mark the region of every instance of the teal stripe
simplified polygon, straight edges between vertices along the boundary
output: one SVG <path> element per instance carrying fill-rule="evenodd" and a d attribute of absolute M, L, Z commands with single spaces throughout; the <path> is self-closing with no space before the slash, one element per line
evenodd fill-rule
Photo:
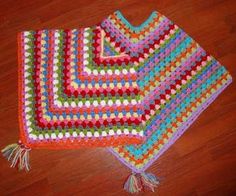
<path fill-rule="evenodd" d="M 118 18 L 127 26 L 132 30 L 136 32 L 139 32 L 143 30 L 143 27 L 144 29 L 147 25 L 148 27 L 148 24 L 152 22 L 155 17 L 157 17 L 157 15 L 158 13 L 154 11 L 155 12 L 152 12 L 148 19 L 142 23 L 142 24 L 138 26 L 134 26 L 130 24 L 126 18 L 122 15 L 120 11 L 117 10 L 115 13 L 116 13 Z"/>
<path fill-rule="evenodd" d="M 139 148 L 133 146 L 133 145 L 128 146 L 124 147 L 133 155 L 137 158 L 138 158 L 147 152 L 147 150 L 151 148 L 158 140 L 161 135 L 166 129 L 171 127 L 171 122 L 175 121 L 176 117 L 180 115 L 186 108 L 193 101 L 200 96 L 203 91 L 215 83 L 217 79 L 221 77 L 225 72 L 225 68 L 223 67 L 219 67 L 211 76 L 193 92 L 189 94 L 188 98 L 187 98 L 182 102 L 180 104 L 175 110 L 171 112 L 169 116 L 165 119 L 165 121 L 160 124 L 159 130 L 155 131 L 152 136 L 147 139 L 149 140 L 146 140 L 145 144 L 139 146 Z"/>
<path fill-rule="evenodd" d="M 138 85 L 139 85 L 141 89 L 148 85 L 149 81 L 153 80 L 154 78 L 155 77 L 159 75 L 160 71 L 166 67 L 166 66 L 170 64 L 168 63 L 174 61 L 180 53 L 184 51 L 193 41 L 190 37 L 188 37 L 183 41 L 170 53 L 168 57 L 166 57 L 164 58 L 169 60 L 168 61 L 164 60 L 162 60 L 154 67 L 153 71 L 150 71 L 148 75 L 146 75 L 143 79 L 138 81 Z"/>

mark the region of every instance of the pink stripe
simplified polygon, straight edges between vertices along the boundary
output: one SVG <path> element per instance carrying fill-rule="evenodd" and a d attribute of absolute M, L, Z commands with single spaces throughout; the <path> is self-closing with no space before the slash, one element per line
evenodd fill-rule
<path fill-rule="evenodd" d="M 190 58 L 185 59 L 186 61 L 182 63 L 179 67 L 177 67 L 176 71 L 171 72 L 171 75 L 165 78 L 165 82 L 161 82 L 153 91 L 150 91 L 148 97 L 145 97 L 144 102 L 145 103 L 149 103 L 150 101 L 150 97 L 156 96 L 161 93 L 159 92 L 162 90 L 168 89 L 166 88 L 167 84 L 169 87 L 174 82 L 173 78 L 178 78 L 178 76 L 181 76 L 181 72 L 180 71 L 181 69 L 186 70 L 190 69 L 192 67 L 196 65 L 190 62 L 195 59 L 199 56 L 201 56 L 201 51 L 203 51 L 199 48 L 197 48 L 197 52 L 196 52 L 189 57 Z"/>
<path fill-rule="evenodd" d="M 145 39 L 139 41 L 138 43 L 134 43 L 130 42 L 130 39 L 125 36 L 116 26 L 113 22 L 108 19 L 105 19 L 104 21 L 105 25 L 103 26 L 104 30 L 108 29 L 109 27 L 109 31 L 113 32 L 116 36 L 121 38 L 121 41 L 119 42 L 125 43 L 126 47 L 130 49 L 131 49 L 131 47 L 133 52 L 137 52 L 138 49 L 142 48 L 142 45 L 146 43 L 150 38 L 151 37 L 155 36 L 155 37 L 160 35 L 160 31 L 165 29 L 164 28 L 170 24 L 171 24 L 165 17 L 158 25 L 153 32 L 150 32 L 150 34 L 144 38 Z"/>
<path fill-rule="evenodd" d="M 217 65 L 212 68 L 212 69 L 207 71 L 203 77 L 204 78 L 197 79 L 197 82 L 194 82 L 193 87 L 192 89 L 187 89 L 188 93 L 181 93 L 180 99 L 176 100 L 176 103 L 172 103 L 170 106 L 171 109 L 168 109 L 167 112 L 161 114 L 161 119 L 164 119 L 161 121 L 156 121 L 156 123 L 149 129 L 148 129 L 146 133 L 147 135 L 146 137 L 148 138 L 152 133 L 153 132 L 157 130 L 160 125 L 164 120 L 170 113 L 170 112 L 174 110 L 178 104 L 182 102 L 184 99 L 188 97 L 189 93 L 193 92 L 195 90 L 209 78 L 219 67 L 218 63 Z"/>

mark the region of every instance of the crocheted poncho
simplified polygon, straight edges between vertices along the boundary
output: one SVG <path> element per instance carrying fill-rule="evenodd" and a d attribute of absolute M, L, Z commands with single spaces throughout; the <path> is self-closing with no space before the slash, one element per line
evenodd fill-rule
<path fill-rule="evenodd" d="M 180 28 L 167 18 L 158 12 L 153 12 L 147 21 L 139 27 L 132 26 L 123 16 L 121 12 L 117 11 L 109 16 L 101 25 L 109 33 L 119 34 L 119 39 L 130 45 L 131 55 L 137 58 L 138 85 L 140 89 L 141 103 L 144 107 L 141 115 L 145 140 L 142 144 L 121 146 L 111 148 L 110 151 L 123 163 L 133 171 L 125 186 L 128 191 L 136 192 L 143 188 L 142 185 L 146 183 L 151 190 L 159 183 L 156 179 L 154 183 L 143 180 L 140 184 L 140 179 L 147 177 L 144 172 L 150 165 L 174 143 L 195 120 L 208 105 L 232 82 L 232 78 L 226 69 Z M 130 180 L 134 180 L 133 187 L 130 187 Z M 153 180 L 153 175 L 149 174 Z"/>
<path fill-rule="evenodd" d="M 125 48 L 121 42 L 117 42 L 113 35 L 105 32 L 99 25 L 94 27 L 68 30 L 48 30 L 26 31 L 19 34 L 19 58 L 20 63 L 19 72 L 19 99 L 20 103 L 19 107 L 21 139 L 22 143 L 29 147 L 66 148 L 74 148 L 84 146 L 111 146 L 138 143 L 142 142 L 143 131 L 140 127 L 141 123 L 141 110 L 139 102 L 139 88 L 137 85 L 137 76 L 135 64 L 131 62 L 130 55 L 125 53 Z"/>
<path fill-rule="evenodd" d="M 31 148 L 72 148 L 94 146 L 110 146 L 109 150 L 123 163 L 133 171 L 125 184 L 124 188 L 131 193 L 139 191 L 147 187 L 152 190 L 160 182 L 153 174 L 144 172 L 156 159 L 176 141 L 210 103 L 231 83 L 232 79 L 227 70 L 181 29 L 160 13 L 154 11 L 146 21 L 138 27 L 132 26 L 118 10 L 93 27 L 68 30 L 48 30 L 26 31 L 20 33 L 18 38 L 19 46 L 19 110 L 20 140 L 18 144 L 8 145 L 2 152 L 12 163 L 11 167 L 17 166 L 21 169 L 29 170 L 28 153 Z"/>

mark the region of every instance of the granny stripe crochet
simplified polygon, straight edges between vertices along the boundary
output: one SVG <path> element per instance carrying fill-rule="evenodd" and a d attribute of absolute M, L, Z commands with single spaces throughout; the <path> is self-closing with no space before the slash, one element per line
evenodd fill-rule
<path fill-rule="evenodd" d="M 27 31 L 19 34 L 20 62 L 19 73 L 20 101 L 19 108 L 20 112 L 21 136 L 21 141 L 29 147 L 40 148 L 38 147 L 57 148 L 71 148 L 83 146 L 114 146 L 116 145 L 138 143 L 142 140 L 143 132 L 141 128 L 141 110 L 139 88 L 137 85 L 137 77 L 136 68 L 129 55 L 124 53 L 124 48 L 120 42 L 114 42 L 114 38 L 104 34 L 104 31 L 98 26 L 89 28 L 69 30 L 49 30 Z"/>
<path fill-rule="evenodd" d="M 19 107 L 20 141 L 16 144 L 7 145 L 2 151 L 3 155 L 11 162 L 11 166 L 29 171 L 29 152 L 31 148 L 51 148 L 55 149 L 100 146 L 106 147 L 123 163 L 132 170 L 132 174 L 128 177 L 124 187 L 128 192 L 134 193 L 147 188 L 153 191 L 159 183 L 158 179 L 151 173 L 145 173 L 146 169 L 179 138 L 209 104 L 232 82 L 232 78 L 225 68 L 180 28 L 160 13 L 154 11 L 146 21 L 138 27 L 132 26 L 118 10 L 98 24 L 92 27 L 68 30 L 47 30 L 25 31 L 18 34 L 19 52 Z"/>
<path fill-rule="evenodd" d="M 142 144 L 121 146 L 109 149 L 118 159 L 135 172 L 142 173 L 166 150 L 175 142 L 194 121 L 203 110 L 222 92 L 225 87 L 231 83 L 232 79 L 226 69 L 202 48 L 180 28 L 164 16 L 157 12 L 153 12 L 149 19 L 139 27 L 133 27 L 122 15 L 119 11 L 117 11 L 108 17 L 101 25 L 107 33 L 119 35 L 119 39 L 130 47 L 131 56 L 137 58 L 138 74 L 138 86 L 140 87 L 141 103 L 144 107 L 142 113 L 142 120 L 144 127 L 145 140 Z"/>

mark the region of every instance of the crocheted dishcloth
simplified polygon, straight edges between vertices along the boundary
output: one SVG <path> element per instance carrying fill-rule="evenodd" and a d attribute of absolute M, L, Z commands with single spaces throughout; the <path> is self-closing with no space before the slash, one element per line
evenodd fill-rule
<path fill-rule="evenodd" d="M 116 42 L 117 36 L 107 33 L 98 25 L 92 27 L 68 30 L 47 30 L 25 31 L 18 34 L 19 51 L 19 107 L 20 139 L 23 144 L 30 148 L 74 148 L 84 146 L 112 146 L 141 143 L 143 136 L 143 131 L 141 121 L 141 110 L 139 90 L 137 83 L 137 76 L 136 67 L 128 52 L 125 51 L 125 46 L 121 41 Z"/>
<path fill-rule="evenodd" d="M 181 29 L 163 15 L 155 11 L 152 13 L 148 20 L 138 27 L 132 26 L 119 11 L 116 11 L 100 24 L 104 30 L 111 34 L 119 35 L 117 39 L 126 44 L 131 53 L 131 57 L 136 59 L 138 78 L 137 82 L 140 89 L 141 103 L 144 107 L 142 111 L 142 122 L 144 126 L 144 131 L 145 139 L 143 143 L 138 145 L 130 145 L 115 147 L 109 149 L 118 159 L 135 172 L 142 173 L 183 134 L 185 130 L 189 127 L 207 106 L 231 83 L 232 79 L 226 69 L 209 54 L 204 50 L 190 37 Z"/>

